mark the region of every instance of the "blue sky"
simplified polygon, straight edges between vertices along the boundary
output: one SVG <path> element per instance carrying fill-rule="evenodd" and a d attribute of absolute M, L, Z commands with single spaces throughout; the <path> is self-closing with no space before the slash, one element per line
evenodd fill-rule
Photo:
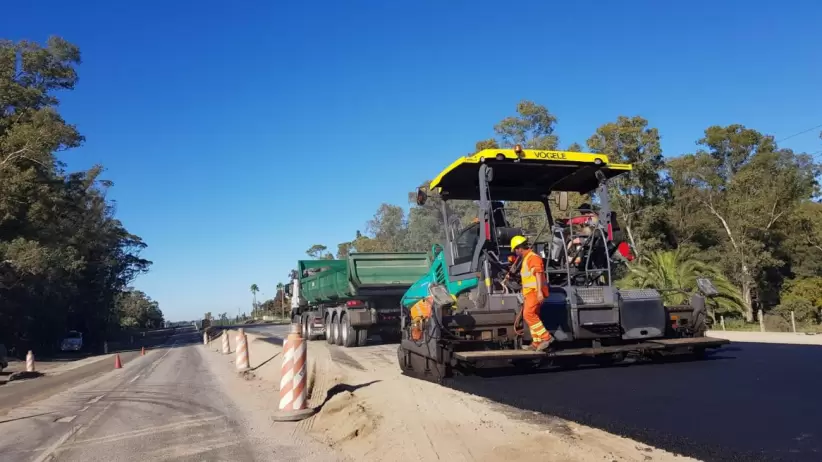
<path fill-rule="evenodd" d="M 145 254 L 155 266 L 134 284 L 159 301 L 168 319 L 190 319 L 211 312 L 250 311 L 250 283 L 257 283 L 267 298 L 309 246 L 350 240 L 383 202 L 406 204 L 408 191 L 472 148 L 475 141 L 491 136 L 494 123 L 512 113 L 520 98 L 545 104 L 559 119 L 557 130 L 562 146 L 583 141 L 600 125 L 622 115 L 642 115 L 660 130 L 666 156 L 692 151 L 703 129 L 712 124 L 742 123 L 782 138 L 822 123 L 822 31 L 818 23 L 822 7 L 820 2 L 661 2 L 427 1 L 247 2 L 146 0 L 138 2 L 86 1 L 13 2 L 3 6 L 0 38 L 42 40 L 55 33 L 79 45 L 83 56 L 78 89 L 62 96 L 64 116 L 88 137 L 85 145 L 62 156 L 73 170 L 103 162 L 115 185 L 109 196 L 117 200 L 119 218 L 150 245 Z M 785 140 L 784 145 L 808 153 L 822 150 L 817 130 Z"/>

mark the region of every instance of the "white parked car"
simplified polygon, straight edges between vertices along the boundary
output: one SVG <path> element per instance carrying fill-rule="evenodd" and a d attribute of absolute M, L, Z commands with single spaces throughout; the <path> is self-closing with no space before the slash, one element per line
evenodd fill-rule
<path fill-rule="evenodd" d="M 66 337 L 62 340 L 61 345 L 61 351 L 80 351 L 83 346 L 83 336 L 80 332 L 72 330 L 67 333 Z"/>

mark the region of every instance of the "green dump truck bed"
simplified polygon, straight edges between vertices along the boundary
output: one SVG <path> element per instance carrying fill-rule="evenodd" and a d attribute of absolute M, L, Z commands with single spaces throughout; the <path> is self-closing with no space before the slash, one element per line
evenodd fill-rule
<path fill-rule="evenodd" d="M 372 296 L 401 295 L 418 279 L 429 271 L 430 259 L 426 252 L 415 252 L 413 253 L 354 253 L 342 260 L 303 260 L 298 262 L 298 269 L 300 277 L 300 296 L 310 304 L 340 302 L 354 298 L 367 298 Z"/>

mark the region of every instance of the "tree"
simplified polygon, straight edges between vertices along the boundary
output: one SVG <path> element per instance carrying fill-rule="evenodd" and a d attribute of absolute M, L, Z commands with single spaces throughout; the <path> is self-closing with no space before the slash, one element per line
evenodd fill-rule
<path fill-rule="evenodd" d="M 367 222 L 367 232 L 373 236 L 371 240 L 374 246 L 372 251 L 397 252 L 406 250 L 406 244 L 405 242 L 407 233 L 406 228 L 407 225 L 404 212 L 401 207 L 384 203 L 380 206 L 372 219 Z"/>
<path fill-rule="evenodd" d="M 152 263 L 139 256 L 146 245 L 139 237 L 129 233 L 114 215 L 114 206 L 105 199 L 112 182 L 100 178 L 105 169 L 99 165 L 82 172 L 68 172 L 56 154 L 81 145 L 84 139 L 74 126 L 66 122 L 59 113 L 57 91 L 73 90 L 77 80 L 76 68 L 80 63 L 80 51 L 75 45 L 53 36 L 44 46 L 28 41 L 16 42 L 0 41 L 0 301 L 0 336 L 6 344 L 35 346 L 43 352 L 53 348 L 53 339 L 69 329 L 81 330 L 90 344 L 101 342 L 109 330 L 119 328 L 121 319 L 118 302 L 134 278 L 147 271 Z M 151 310 L 146 322 L 156 322 L 159 311 Z"/>
<path fill-rule="evenodd" d="M 558 138 L 553 133 L 557 119 L 546 107 L 527 100 L 523 100 L 518 103 L 516 110 L 517 115 L 507 117 L 494 126 L 494 130 L 502 142 L 502 146 L 511 147 L 518 144 L 527 149 L 554 150 L 558 147 Z"/>
<path fill-rule="evenodd" d="M 822 277 L 812 277 L 789 281 L 784 285 L 780 298 L 780 303 L 774 311 L 782 316 L 789 322 L 791 310 L 795 313 L 795 319 L 800 322 L 819 322 L 822 311 Z"/>
<path fill-rule="evenodd" d="M 129 290 L 119 294 L 115 301 L 118 312 L 119 323 L 122 327 L 137 328 L 157 328 L 163 325 L 164 318 L 158 303 L 154 301 L 143 292 L 130 288 Z"/>
<path fill-rule="evenodd" d="M 638 116 L 631 117 L 619 116 L 616 121 L 604 124 L 587 141 L 588 148 L 593 152 L 606 154 L 611 162 L 632 164 L 633 170 L 628 174 L 612 179 L 609 184 L 613 206 L 618 215 L 630 243 L 640 258 L 645 248 L 636 234 L 636 227 L 640 225 L 642 217 L 649 217 L 650 207 L 662 204 L 664 187 L 659 174 L 664 166 L 657 128 L 648 128 L 648 121 Z M 646 238 L 650 238 L 651 232 L 644 232 Z"/>
<path fill-rule="evenodd" d="M 313 244 L 305 253 L 313 259 L 333 259 L 333 255 L 329 252 L 327 252 L 327 247 L 323 245 L 319 244 Z"/>
<path fill-rule="evenodd" d="M 806 277 L 822 276 L 822 204 L 817 202 L 804 201 L 791 216 L 785 227 L 785 231 L 788 236 L 786 240 L 787 253 L 791 261 L 791 270 L 795 275 Z"/>
<path fill-rule="evenodd" d="M 713 299 L 717 302 L 717 308 L 708 303 L 709 314 L 713 317 L 717 314 L 743 313 L 743 303 L 738 288 L 725 278 L 720 269 L 695 259 L 693 249 L 685 248 L 679 248 L 675 250 L 651 252 L 642 262 L 630 265 L 628 275 L 617 283 L 618 287 L 632 288 L 678 289 L 691 293 L 697 290 L 696 279 L 701 278 L 709 278 L 721 295 Z M 682 304 L 688 302 L 686 296 L 678 292 L 669 292 L 663 295 L 667 304 Z"/>
<path fill-rule="evenodd" d="M 556 150 L 559 143 L 558 137 L 554 134 L 557 118 L 546 107 L 527 100 L 522 100 L 517 104 L 516 115 L 506 117 L 493 127 L 499 141 L 499 146 L 510 148 L 516 145 L 521 145 L 525 149 Z M 514 226 L 522 227 L 526 235 L 536 235 L 545 223 L 544 209 L 541 203 L 533 202 L 507 202 L 504 207 L 510 212 L 508 217 Z M 476 146 L 480 148 L 480 142 Z"/>
<path fill-rule="evenodd" d="M 788 322 L 792 321 L 791 314 L 792 312 L 794 315 L 794 320 L 800 323 L 807 322 L 818 322 L 819 316 L 818 308 L 813 305 L 809 300 L 803 299 L 790 299 L 781 303 L 774 308 L 773 313 L 781 317 Z"/>
<path fill-rule="evenodd" d="M 327 248 L 326 246 L 319 244 L 313 244 L 306 252 L 307 255 L 314 259 L 320 259 L 323 253 L 326 252 Z"/>
<path fill-rule="evenodd" d="M 705 136 L 697 142 L 703 148 L 695 154 L 686 155 L 669 162 L 671 176 L 680 194 L 679 199 L 687 201 L 694 212 L 704 212 L 713 217 L 723 237 L 724 257 L 721 261 L 727 273 L 734 276 L 735 281 L 740 285 L 746 310 L 746 320 L 753 320 L 755 287 L 764 268 L 780 266 L 783 262 L 775 258 L 766 244 L 778 225 L 789 218 L 802 201 L 815 194 L 819 168 L 808 155 L 795 155 L 791 150 L 779 150 L 772 138 L 740 125 L 731 125 L 726 127 L 713 126 L 706 129 Z"/>
<path fill-rule="evenodd" d="M 258 311 L 259 307 L 257 303 L 256 295 L 259 290 L 259 288 L 257 284 L 253 284 L 250 286 L 250 290 L 253 296 L 253 312 L 255 313 Z"/>
<path fill-rule="evenodd" d="M 336 258 L 339 259 L 346 259 L 351 252 L 354 244 L 352 240 L 351 242 L 346 242 L 338 244 L 338 248 Z"/>
<path fill-rule="evenodd" d="M 442 212 L 442 199 L 430 191 L 428 199 L 424 205 L 411 207 L 407 218 L 406 248 L 410 251 L 429 251 L 434 243 L 442 243 L 445 238 L 445 232 L 446 226 Z M 466 225 L 476 216 L 477 208 L 475 201 L 461 200 L 452 200 L 448 202 L 449 217 Z M 498 147 L 494 139 L 477 142 L 475 152 Z M 428 183 L 423 182 L 419 187 L 427 190 Z M 409 194 L 409 198 L 417 196 L 415 192 Z"/>

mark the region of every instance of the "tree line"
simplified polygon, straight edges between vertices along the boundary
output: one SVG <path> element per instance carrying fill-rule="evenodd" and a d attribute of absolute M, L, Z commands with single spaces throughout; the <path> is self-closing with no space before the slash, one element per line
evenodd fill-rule
<path fill-rule="evenodd" d="M 163 324 L 163 315 L 156 301 L 128 286 L 137 276 L 147 271 L 152 263 L 139 255 L 146 245 L 140 237 L 130 233 L 115 215 L 115 204 L 105 196 L 112 183 L 103 178 L 103 165 L 97 165 L 85 171 L 69 171 L 57 154 L 82 146 L 85 137 L 60 115 L 58 93 L 73 90 L 78 81 L 77 69 L 81 62 L 80 48 L 59 37 L 51 37 L 45 44 L 23 41 L 0 40 L 0 342 L 19 349 L 36 348 L 40 351 L 53 349 L 67 330 L 83 331 L 88 344 L 98 344 L 121 328 L 158 327 Z"/>
<path fill-rule="evenodd" d="M 663 155 L 659 130 L 642 116 L 621 116 L 596 128 L 583 146 L 574 142 L 562 148 L 556 129 L 558 118 L 543 105 L 521 100 L 514 115 L 505 117 L 493 127 L 493 137 L 477 142 L 471 154 L 487 148 L 511 147 L 516 144 L 532 149 L 603 153 L 613 162 L 633 164 L 633 172 L 611 181 L 612 208 L 617 212 L 625 240 L 630 243 L 638 257 L 618 284 L 622 286 L 651 286 L 692 290 L 697 275 L 710 275 L 726 296 L 710 314 L 752 322 L 759 308 L 775 318 L 771 321 L 783 324 L 792 310 L 800 323 L 819 323 L 822 306 L 822 204 L 818 203 L 820 164 L 810 155 L 779 146 L 773 135 L 739 124 L 708 126 L 696 140 L 694 152 Z M 411 206 L 407 214 L 403 206 L 383 203 L 363 231 L 356 231 L 353 240 L 338 244 L 336 258 L 344 258 L 351 252 L 427 251 L 445 237 L 439 201 L 434 198 L 422 206 Z M 475 206 L 470 203 L 452 206 L 465 222 L 476 216 Z M 317 244 L 306 252 L 314 258 L 331 258 L 325 246 Z M 539 205 L 526 203 L 512 204 L 525 215 L 539 212 Z M 591 201 L 589 197 L 576 197 L 574 202 Z M 454 160 L 442 158 L 442 167 Z"/>

